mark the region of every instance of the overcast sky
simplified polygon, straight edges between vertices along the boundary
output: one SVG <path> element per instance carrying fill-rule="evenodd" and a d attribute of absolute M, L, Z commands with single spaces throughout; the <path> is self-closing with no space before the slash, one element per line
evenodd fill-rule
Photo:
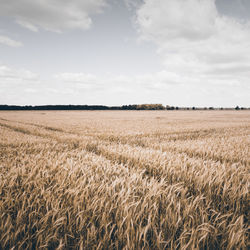
<path fill-rule="evenodd" d="M 142 103 L 159 103 L 177 106 L 250 106 L 250 0 L 106 0 L 0 0 L 0 104 L 36 105 L 47 104 L 91 104 L 116 105 Z"/>

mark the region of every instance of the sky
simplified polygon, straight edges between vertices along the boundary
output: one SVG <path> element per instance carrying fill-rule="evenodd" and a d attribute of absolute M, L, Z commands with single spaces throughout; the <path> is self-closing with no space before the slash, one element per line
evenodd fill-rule
<path fill-rule="evenodd" d="M 159 103 L 176 106 L 197 106 L 232 107 L 238 106 L 250 107 L 250 0 L 70 0 L 0 0 L 0 104 L 30 105 L 67 104 L 109 105 L 109 106 L 146 103 Z"/>

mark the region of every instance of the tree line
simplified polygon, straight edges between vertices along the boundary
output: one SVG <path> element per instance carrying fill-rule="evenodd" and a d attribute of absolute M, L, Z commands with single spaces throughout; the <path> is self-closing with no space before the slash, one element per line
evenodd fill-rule
<path fill-rule="evenodd" d="M 134 104 L 132 105 L 113 106 L 95 105 L 40 105 L 36 106 L 28 105 L 23 106 L 15 105 L 0 105 L 0 110 L 216 110 L 230 110 L 234 109 L 237 110 L 241 110 L 250 109 L 250 108 L 241 107 L 237 106 L 234 108 L 226 108 L 220 107 L 222 108 L 206 107 L 186 107 L 170 106 L 168 105 L 164 106 L 161 104 Z"/>

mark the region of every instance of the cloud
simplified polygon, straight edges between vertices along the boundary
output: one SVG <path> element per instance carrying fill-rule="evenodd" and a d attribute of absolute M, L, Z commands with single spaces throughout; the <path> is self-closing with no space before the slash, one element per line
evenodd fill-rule
<path fill-rule="evenodd" d="M 55 75 L 46 77 L 46 79 L 41 79 L 40 76 L 29 70 L 25 69 L 16 69 L 12 67 L 4 65 L 0 65 L 0 83 L 1 103 L 26 105 L 27 104 L 37 105 L 41 104 L 91 104 L 114 105 L 141 103 L 160 103 L 181 106 L 234 106 L 238 105 L 245 106 L 249 106 L 249 95 L 250 87 L 247 82 L 243 83 L 237 79 L 229 82 L 223 75 L 219 77 L 212 74 L 208 77 L 198 78 L 165 70 L 155 73 L 150 73 L 142 75 L 127 76 L 123 75 L 99 75 L 87 74 L 83 72 L 74 73 L 70 72 L 59 73 Z M 202 87 L 198 87 L 200 82 L 202 78 Z"/>
<path fill-rule="evenodd" d="M 250 72 L 250 48 L 249 44 L 250 38 L 250 22 L 246 21 L 242 22 L 238 19 L 223 15 L 218 12 L 215 0 L 145 0 L 143 4 L 137 9 L 136 16 L 136 23 L 138 32 L 141 40 L 151 41 L 158 46 L 158 52 L 162 59 L 167 72 L 175 73 L 182 78 L 189 78 L 189 84 L 211 84 L 216 78 L 218 83 L 225 84 L 226 81 L 229 85 L 241 82 L 243 87 L 249 82 Z"/>
<path fill-rule="evenodd" d="M 214 1 L 206 0 L 146 0 L 144 4 L 137 10 L 137 22 L 142 35 L 157 42 L 160 40 L 167 41 L 180 38 L 184 40 L 198 40 L 205 39 L 211 36 L 213 33 L 215 21 L 217 15 Z"/>
<path fill-rule="evenodd" d="M 143 0 L 124 0 L 126 6 L 129 10 L 133 10 L 141 5 L 141 4 Z"/>
<path fill-rule="evenodd" d="M 72 89 L 96 89 L 99 85 L 100 87 L 100 79 L 98 79 L 98 77 L 94 75 L 81 73 L 62 73 L 54 75 L 54 78 L 60 82 L 62 82 L 70 86 L 71 86 Z"/>
<path fill-rule="evenodd" d="M 91 27 L 92 22 L 91 15 L 97 13 L 101 12 L 102 8 L 106 5 L 105 0 L 70 0 L 72 1 L 64 0 L 17 0 L 0 0 L 0 15 L 9 17 L 14 18 L 17 23 L 22 26 L 32 31 L 37 31 L 40 29 L 56 32 L 61 32 L 66 29 L 76 29 L 76 28 L 85 30 Z"/>
<path fill-rule="evenodd" d="M 44 82 L 42 82 L 39 75 L 29 70 L 20 68 L 16 68 L 2 64 L 0 64 L 0 89 L 1 97 L 0 104 L 16 104 L 20 105 L 34 103 L 34 105 L 38 99 L 44 98 L 43 86 Z"/>
<path fill-rule="evenodd" d="M 116 105 L 136 103 L 160 103 L 181 106 L 227 106 L 231 107 L 236 105 L 247 106 L 249 102 L 247 97 L 250 90 L 250 85 L 246 82 L 242 82 L 238 79 L 234 79 L 230 81 L 221 74 L 219 78 L 213 71 L 206 74 L 210 76 L 200 76 L 195 78 L 191 75 L 167 70 L 163 70 L 159 72 L 131 76 L 123 75 L 94 75 L 81 72 L 75 73 L 59 73 L 54 76 L 53 86 L 48 90 L 54 95 L 55 101 L 61 98 L 61 102 L 67 103 L 71 103 L 74 96 L 74 103 L 79 104 L 93 104 Z"/>
<path fill-rule="evenodd" d="M 0 35 L 0 44 L 2 44 L 12 47 L 20 47 L 24 45 L 20 42 L 12 39 L 6 36 L 4 36 Z"/>
<path fill-rule="evenodd" d="M 16 87 L 23 87 L 23 86 L 32 84 L 40 82 L 39 81 L 39 76 L 36 74 L 28 70 L 24 69 L 17 69 L 9 67 L 5 65 L 0 65 L 0 86 L 3 87 L 11 87 L 9 88 Z"/>
<path fill-rule="evenodd" d="M 53 76 L 57 81 L 65 84 L 73 89 L 89 89 L 87 90 L 105 89 L 109 91 L 115 92 L 126 91 L 135 91 L 135 89 L 141 89 L 139 90 L 146 89 L 150 90 L 153 89 L 165 89 L 168 85 L 177 84 L 181 82 L 180 76 L 174 73 L 164 71 L 160 71 L 160 72 L 148 74 L 132 76 L 120 75 L 106 75 L 98 76 L 90 74 L 80 73 L 60 73 Z"/>

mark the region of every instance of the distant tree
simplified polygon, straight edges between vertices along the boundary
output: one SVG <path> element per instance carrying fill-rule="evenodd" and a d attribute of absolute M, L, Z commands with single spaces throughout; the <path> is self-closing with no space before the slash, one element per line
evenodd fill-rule
<path fill-rule="evenodd" d="M 209 110 L 214 110 L 214 107 L 209 107 Z"/>
<path fill-rule="evenodd" d="M 174 110 L 175 108 L 176 107 L 172 106 L 167 105 L 166 108 L 168 110 Z"/>
<path fill-rule="evenodd" d="M 161 110 L 165 109 L 163 105 L 161 104 L 139 104 L 141 105 L 136 105 L 136 109 L 139 110 Z"/>
<path fill-rule="evenodd" d="M 235 110 L 240 110 L 239 106 L 237 106 L 236 105 Z"/>
<path fill-rule="evenodd" d="M 137 105 L 124 105 L 120 108 L 123 110 L 136 110 Z"/>
<path fill-rule="evenodd" d="M 193 107 L 192 106 L 192 110 L 195 110 L 197 108 Z"/>

